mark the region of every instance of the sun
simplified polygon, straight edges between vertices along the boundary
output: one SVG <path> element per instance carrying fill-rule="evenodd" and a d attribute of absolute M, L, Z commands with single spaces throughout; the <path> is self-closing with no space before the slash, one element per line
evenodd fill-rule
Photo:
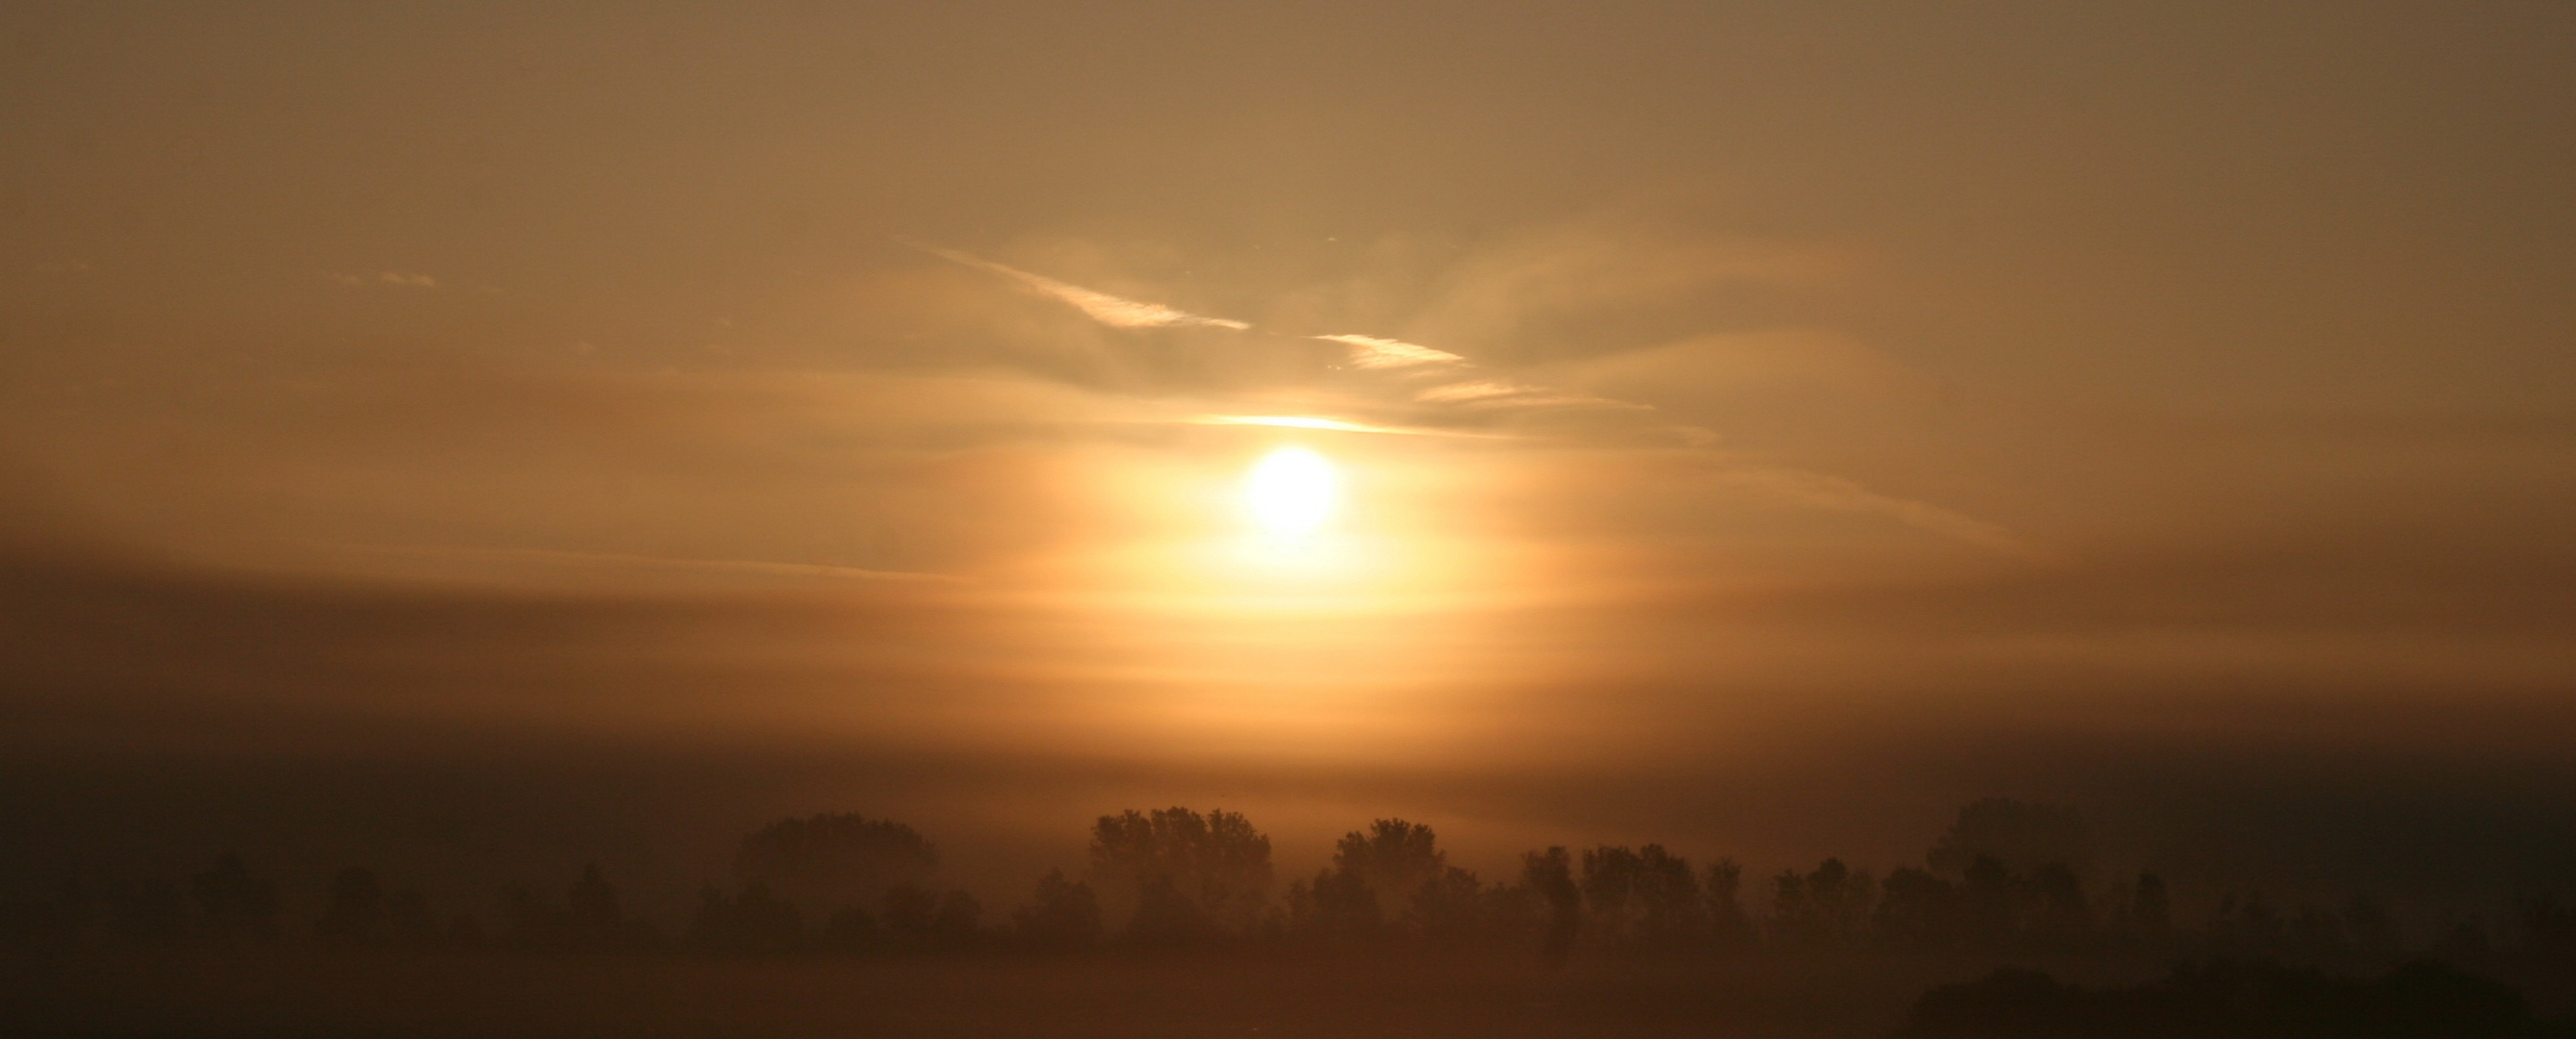
<path fill-rule="evenodd" d="M 1331 516 L 1338 498 L 1338 477 L 1334 465 L 1320 454 L 1302 447 L 1288 446 L 1272 451 L 1253 466 L 1243 481 L 1243 503 L 1250 520 L 1264 533 L 1275 536 L 1295 537 L 1314 533 Z"/>

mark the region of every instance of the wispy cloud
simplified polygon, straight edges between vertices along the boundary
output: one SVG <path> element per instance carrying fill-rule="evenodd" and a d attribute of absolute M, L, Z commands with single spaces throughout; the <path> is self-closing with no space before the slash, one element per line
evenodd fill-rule
<path fill-rule="evenodd" d="M 1352 366 L 1364 369 L 1378 369 L 1412 367 L 1429 364 L 1465 364 L 1467 359 L 1457 354 L 1399 340 L 1354 334 L 1314 335 L 1317 340 L 1341 343 L 1350 347 L 1349 359 Z"/>
<path fill-rule="evenodd" d="M 957 251 L 933 247 L 916 246 L 948 260 L 1009 278 L 1035 291 L 1067 303 L 1102 324 L 1120 328 L 1207 327 L 1247 330 L 1252 326 L 1242 321 L 1198 315 L 1161 304 L 1129 299 L 1069 284 Z"/>
<path fill-rule="evenodd" d="M 1223 426 L 1253 426 L 1412 436 L 1468 437 L 1482 439 L 1494 439 L 1494 435 L 1415 427 L 1402 427 L 1357 423 L 1336 419 L 1308 416 L 1253 415 L 1207 415 L 1188 420 L 1191 424 Z"/>
<path fill-rule="evenodd" d="M 408 288 L 437 289 L 441 283 L 436 277 L 427 274 L 383 271 L 373 274 L 366 274 L 343 272 L 325 272 L 324 276 L 333 281 L 346 285 L 360 285 L 373 283 Z"/>
<path fill-rule="evenodd" d="M 1479 406 L 1584 406 L 1652 410 L 1651 406 L 1608 398 L 1498 380 L 1477 380 L 1429 388 L 1415 395 L 1414 400 L 1421 403 Z"/>
<path fill-rule="evenodd" d="M 1822 509 L 1880 515 L 1918 529 L 2012 555 L 2036 559 L 2049 558 L 2049 553 L 2026 542 L 1997 525 L 1933 504 L 1881 494 L 1847 478 L 1793 468 L 1750 465 L 1727 472 L 1726 479 L 1778 499 Z"/>
<path fill-rule="evenodd" d="M 1841 477 L 1786 467 L 1755 465 L 1729 469 L 1725 478 L 1751 492 L 1804 507 L 1882 516 L 1924 531 L 2009 554 L 2038 559 L 2047 555 L 1997 525 L 1929 503 L 1888 496 Z M 1249 323 L 1201 316 L 1160 304 L 1127 299 L 1073 285 L 952 250 L 915 244 L 917 248 L 960 264 L 999 275 L 1071 305 L 1102 324 L 1122 328 L 1207 326 L 1249 331 Z M 1410 393 L 1410 402 L 1418 407 L 1480 412 L 1573 410 L 1654 412 L 1653 405 L 1515 381 L 1500 376 L 1443 382 Z M 1444 373 L 1456 378 L 1457 370 L 1476 366 L 1464 355 L 1413 342 L 1365 334 L 1343 333 L 1301 337 L 1347 347 L 1347 367 L 1402 377 Z M 1206 415 L 1182 421 L 1207 425 L 1266 426 L 1366 433 L 1469 435 L 1436 429 L 1376 425 L 1323 417 L 1267 415 Z M 1697 449 L 1711 446 L 1719 439 L 1715 433 L 1695 426 L 1660 426 L 1661 432 Z"/>
<path fill-rule="evenodd" d="M 423 546 L 357 545 L 344 548 L 370 555 L 492 563 L 605 568 L 687 571 L 770 577 L 884 581 L 962 582 L 970 579 L 955 575 L 921 572 L 876 570 L 824 564 L 783 562 L 766 560 L 677 558 L 626 554 L 546 550 Z"/>

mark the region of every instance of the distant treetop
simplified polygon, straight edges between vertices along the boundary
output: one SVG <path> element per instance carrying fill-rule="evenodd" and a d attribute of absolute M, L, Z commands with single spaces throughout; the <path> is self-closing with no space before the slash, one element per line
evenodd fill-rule
<path fill-rule="evenodd" d="M 846 907 L 875 905 L 892 887 L 925 882 L 934 874 L 940 861 L 936 848 L 907 824 L 845 812 L 778 821 L 744 838 L 735 859 L 735 872 L 743 882 L 764 884 L 779 897 L 819 914 Z"/>

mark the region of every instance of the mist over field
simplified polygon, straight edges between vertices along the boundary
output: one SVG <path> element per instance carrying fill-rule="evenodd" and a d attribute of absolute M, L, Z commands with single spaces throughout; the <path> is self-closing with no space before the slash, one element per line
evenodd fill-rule
<path fill-rule="evenodd" d="M 945 1034 L 2542 1035 L 2576 1012 L 2576 351 L 2576 14 L 2564 5 L 1303 4 L 989 4 L 11 5 L 0 26 L 0 1034 Z"/>

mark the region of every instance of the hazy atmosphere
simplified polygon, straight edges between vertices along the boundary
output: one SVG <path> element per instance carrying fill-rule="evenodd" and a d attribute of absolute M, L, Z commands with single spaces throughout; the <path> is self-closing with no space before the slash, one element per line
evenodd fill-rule
<path fill-rule="evenodd" d="M 2248 887 L 2328 900 L 2379 891 L 2423 932 L 2539 892 L 2576 893 L 2576 51 L 2576 9 L 2560 3 L 161 5 L 28 3 L 0 12 L 0 896 L 42 898 L 71 873 L 191 872 L 234 850 L 309 914 L 340 867 L 371 865 L 460 910 L 600 864 L 636 911 L 677 933 L 703 884 L 736 879 L 736 843 L 777 819 L 846 812 L 903 821 L 941 849 L 940 878 L 1004 918 L 1049 868 L 1080 876 L 1095 818 L 1175 805 L 1243 814 L 1273 842 L 1282 878 L 1328 867 L 1339 835 L 1392 816 L 1435 827 L 1450 862 L 1507 881 L 1530 848 L 1653 843 L 1762 878 L 1833 856 L 1864 872 L 1913 868 L 1980 797 L 2074 809 L 2092 833 L 2087 884 L 2154 870 L 2191 920 Z"/>

